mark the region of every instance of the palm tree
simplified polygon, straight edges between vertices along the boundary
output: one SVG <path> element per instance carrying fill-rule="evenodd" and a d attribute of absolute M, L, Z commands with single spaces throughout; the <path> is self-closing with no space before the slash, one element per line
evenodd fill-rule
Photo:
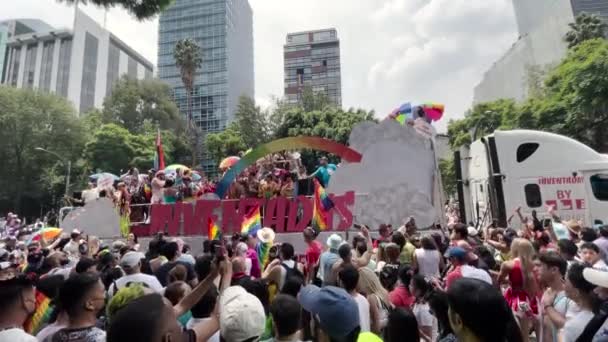
<path fill-rule="evenodd" d="M 572 29 L 564 36 L 569 48 L 574 47 L 587 40 L 605 37 L 607 25 L 602 19 L 595 14 L 588 14 L 583 12 L 577 16 L 574 23 L 570 23 L 569 26 Z"/>
<path fill-rule="evenodd" d="M 202 61 L 201 50 L 194 40 L 189 38 L 180 40 L 176 44 L 174 50 L 174 58 L 177 66 L 180 70 L 181 78 L 185 88 L 187 97 L 187 110 L 188 126 L 192 134 L 194 144 L 192 156 L 192 166 L 196 166 L 196 156 L 198 152 L 198 131 L 192 120 L 192 97 L 195 78 L 197 69 L 201 67 Z"/>

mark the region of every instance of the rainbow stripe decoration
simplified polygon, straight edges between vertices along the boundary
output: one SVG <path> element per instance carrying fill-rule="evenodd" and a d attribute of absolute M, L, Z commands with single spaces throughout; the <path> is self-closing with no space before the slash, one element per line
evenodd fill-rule
<path fill-rule="evenodd" d="M 256 234 L 258 230 L 262 228 L 261 223 L 261 219 L 260 208 L 259 204 L 251 209 L 247 215 L 245 215 L 242 223 L 241 234 L 250 236 Z"/>
<path fill-rule="evenodd" d="M 319 180 L 314 179 L 314 186 L 315 188 L 313 206 L 313 213 L 312 224 L 313 228 L 319 231 L 323 231 L 327 229 L 328 225 L 328 218 L 329 210 L 335 206 L 331 199 L 328 195 L 325 190 L 318 181 Z"/>
<path fill-rule="evenodd" d="M 209 217 L 208 220 L 208 239 L 211 240 L 217 240 L 221 238 L 221 234 L 220 229 L 219 227 L 211 217 Z"/>
<path fill-rule="evenodd" d="M 43 327 L 49 320 L 53 310 L 53 308 L 50 304 L 50 299 L 40 291 L 36 291 L 35 299 L 36 301 L 36 309 L 33 315 L 26 321 L 24 325 L 24 329 L 27 333 L 35 336 Z"/>
<path fill-rule="evenodd" d="M 260 268 L 263 272 L 268 263 L 269 259 L 269 251 L 273 244 L 273 241 L 269 241 L 265 243 L 264 242 L 260 242 L 256 247 L 256 251 L 258 255 L 259 265 L 260 263 Z"/>
<path fill-rule="evenodd" d="M 292 137 L 279 139 L 259 146 L 243 156 L 238 163 L 237 163 L 226 172 L 221 180 L 218 184 L 215 193 L 220 199 L 224 198 L 229 187 L 240 173 L 247 167 L 266 155 L 286 150 L 305 149 L 310 149 L 322 151 L 334 154 L 348 162 L 357 163 L 361 161 L 362 155 L 349 147 L 328 139 L 316 137 L 297 136 L 299 137 Z"/>

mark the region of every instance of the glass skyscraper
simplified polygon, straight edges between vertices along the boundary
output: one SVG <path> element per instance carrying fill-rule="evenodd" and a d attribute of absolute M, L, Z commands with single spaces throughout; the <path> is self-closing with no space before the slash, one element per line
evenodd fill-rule
<path fill-rule="evenodd" d="M 240 95 L 254 97 L 253 40 L 253 12 L 247 0 L 177 0 L 159 16 L 158 77 L 172 87 L 175 101 L 183 115 L 187 114 L 187 95 L 173 56 L 174 47 L 179 40 L 189 38 L 194 39 L 201 49 L 203 62 L 201 67 L 197 71 L 194 84 L 192 104 L 192 117 L 195 124 L 203 131 L 203 140 L 205 134 L 222 131 L 234 117 Z M 206 173 L 213 173 L 217 171 L 217 165 L 206 155 L 205 151 L 201 151 L 201 165 Z"/>

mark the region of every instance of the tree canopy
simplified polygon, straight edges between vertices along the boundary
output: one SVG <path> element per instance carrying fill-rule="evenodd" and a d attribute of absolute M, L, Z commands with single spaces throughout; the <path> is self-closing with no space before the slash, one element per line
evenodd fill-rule
<path fill-rule="evenodd" d="M 143 20 L 152 18 L 173 3 L 175 0 L 143 0 L 135 1 L 131 0 L 127 1 L 123 0 L 57 0 L 61 2 L 65 2 L 69 4 L 82 3 L 86 4 L 91 3 L 97 6 L 108 8 L 119 6 L 126 10 L 133 15 L 139 20 Z"/>
<path fill-rule="evenodd" d="M 567 43 L 569 48 L 575 47 L 585 41 L 605 37 L 607 25 L 600 17 L 595 14 L 589 14 L 583 12 L 575 17 L 575 22 L 569 24 L 570 30 L 564 38 Z"/>

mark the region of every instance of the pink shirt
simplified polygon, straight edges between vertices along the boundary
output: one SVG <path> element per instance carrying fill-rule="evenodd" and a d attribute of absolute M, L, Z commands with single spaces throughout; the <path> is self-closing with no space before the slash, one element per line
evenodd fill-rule
<path fill-rule="evenodd" d="M 262 272 L 261 274 L 261 269 L 259 260 L 258 255 L 255 249 L 249 248 L 246 254 L 246 258 L 250 258 L 252 263 L 250 276 L 256 279 L 261 278 Z"/>
<path fill-rule="evenodd" d="M 389 297 L 390 302 L 397 307 L 403 307 L 401 308 L 411 309 L 415 300 L 414 296 L 411 295 L 406 287 L 402 285 L 400 285 L 390 292 Z"/>

